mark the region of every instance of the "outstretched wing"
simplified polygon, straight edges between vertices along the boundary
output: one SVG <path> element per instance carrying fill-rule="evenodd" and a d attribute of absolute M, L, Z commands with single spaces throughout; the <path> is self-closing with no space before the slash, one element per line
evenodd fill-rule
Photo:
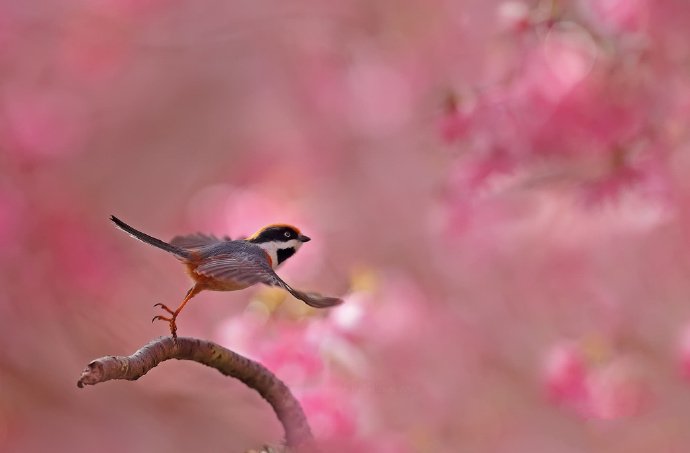
<path fill-rule="evenodd" d="M 272 270 L 267 259 L 263 259 L 259 256 L 238 253 L 230 254 L 223 254 L 221 253 L 205 258 L 202 263 L 197 266 L 194 271 L 199 274 L 216 280 L 232 282 L 244 287 L 259 283 L 275 286 L 278 278 Z"/>
<path fill-rule="evenodd" d="M 249 286 L 260 283 L 270 286 L 278 286 L 288 291 L 295 297 L 315 308 L 323 308 L 338 305 L 343 302 L 342 299 L 321 295 L 317 293 L 300 291 L 293 288 L 281 279 L 273 270 L 268 261 L 257 256 L 252 255 L 226 254 L 220 254 L 208 258 L 201 264 L 195 268 L 195 272 L 214 279 L 231 281 L 243 286 Z"/>
<path fill-rule="evenodd" d="M 222 238 L 219 238 L 213 235 L 209 235 L 201 233 L 189 234 L 191 235 L 175 236 L 170 242 L 170 244 L 183 249 L 195 249 L 200 248 L 217 243 L 231 240 L 227 235 Z"/>

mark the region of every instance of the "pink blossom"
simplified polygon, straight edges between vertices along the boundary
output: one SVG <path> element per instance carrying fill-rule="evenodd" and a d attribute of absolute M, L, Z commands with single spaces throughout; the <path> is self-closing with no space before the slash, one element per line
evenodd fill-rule
<path fill-rule="evenodd" d="M 259 356 L 262 363 L 281 376 L 281 378 L 291 385 L 302 385 L 319 377 L 323 369 L 323 363 L 318 344 L 308 341 L 303 328 L 299 326 L 282 326 L 273 324 L 272 328 L 277 336 L 270 343 L 265 341 L 260 350 Z"/>
<path fill-rule="evenodd" d="M 299 396 L 300 401 L 314 431 L 318 433 L 318 437 L 325 440 L 332 439 L 351 439 L 358 433 L 357 418 L 352 398 L 347 395 L 343 390 L 331 387 Z"/>
<path fill-rule="evenodd" d="M 456 112 L 451 112 L 444 115 L 441 122 L 441 136 L 446 143 L 452 143 L 457 141 L 467 130 L 467 119 L 463 114 Z"/>
<path fill-rule="evenodd" d="M 589 418 L 608 420 L 625 418 L 642 414 L 649 409 L 653 400 L 653 394 L 645 376 L 641 372 L 642 368 L 633 360 L 617 353 L 602 363 L 595 363 L 591 360 L 587 360 L 579 347 L 568 342 L 554 347 L 547 357 L 545 367 L 545 381 L 550 397 L 558 404 L 575 411 L 578 415 Z"/>
<path fill-rule="evenodd" d="M 216 341 L 231 348 L 238 353 L 254 359 L 258 358 L 259 352 L 265 336 L 265 330 L 270 328 L 267 324 L 268 314 L 265 309 L 261 304 L 250 305 L 243 313 L 228 318 L 224 320 L 216 326 L 215 335 Z"/>
<path fill-rule="evenodd" d="M 500 3 L 497 12 L 499 23 L 509 31 L 522 31 L 527 29 L 531 25 L 530 8 L 526 3 L 518 0 L 507 0 Z"/>
<path fill-rule="evenodd" d="M 469 131 L 471 123 L 471 107 L 465 102 L 461 104 L 461 101 L 456 94 L 450 93 L 447 98 L 441 122 L 440 130 L 442 139 L 447 143 L 454 143 Z"/>
<path fill-rule="evenodd" d="M 424 322 L 425 312 L 425 296 L 422 291 L 414 281 L 402 275 L 387 275 L 382 279 L 380 287 L 370 292 L 354 292 L 345 298 L 346 302 L 332 313 L 328 320 L 328 325 L 336 331 L 355 342 L 362 342 L 371 335 L 375 335 L 377 344 L 384 345 L 398 341 L 402 338 L 416 334 L 426 327 Z"/>
<path fill-rule="evenodd" d="M 588 386 L 590 390 L 592 417 L 608 420 L 640 415 L 649 409 L 652 402 L 652 391 L 640 372 L 639 367 L 635 365 L 633 361 L 622 358 L 617 358 L 604 366 L 593 371 L 589 378 Z"/>
<path fill-rule="evenodd" d="M 548 353 L 545 360 L 544 376 L 547 392 L 554 402 L 568 406 L 582 414 L 587 412 L 590 399 L 590 390 L 587 384 L 588 371 L 585 359 L 583 355 L 574 344 L 565 343 L 554 346 Z"/>
<path fill-rule="evenodd" d="M 289 322 L 277 316 L 272 318 L 261 302 L 253 301 L 242 314 L 231 316 L 217 327 L 217 335 L 221 344 L 230 346 L 236 351 L 258 360 L 281 377 L 288 385 L 300 387 L 318 382 L 323 378 L 325 357 L 322 353 L 322 344 L 327 340 L 323 334 L 316 336 L 310 334 L 305 324 Z"/>
<path fill-rule="evenodd" d="M 628 167 L 618 169 L 613 169 L 614 173 L 603 177 L 599 180 L 589 183 L 584 186 L 586 193 L 585 200 L 589 203 L 600 203 L 607 200 L 615 199 L 622 193 L 628 189 L 635 188 L 636 184 L 642 181 L 643 175 Z"/>
<path fill-rule="evenodd" d="M 578 118 L 577 109 L 588 100 L 589 91 L 593 89 L 597 74 L 592 72 L 600 52 L 587 31 L 577 27 L 568 27 L 562 26 L 551 29 L 539 44 L 526 52 L 524 65 L 519 74 L 506 90 L 504 95 L 510 113 L 502 116 L 507 123 L 501 134 L 511 133 L 508 138 L 517 136 L 520 140 L 525 142 L 519 150 L 530 153 L 567 153 L 575 142 L 569 142 L 571 133 L 574 138 L 579 136 L 575 128 L 588 118 Z M 501 144 L 506 148 L 515 150 L 515 140 Z M 583 109 L 588 113 L 599 111 Z"/>
<path fill-rule="evenodd" d="M 585 12 L 593 19 L 595 23 L 607 30 L 618 33 L 625 32 L 637 32 L 642 31 L 647 22 L 649 11 L 648 0 L 580 0 L 581 5 Z"/>
<path fill-rule="evenodd" d="M 349 293 L 345 299 L 345 303 L 333 309 L 328 319 L 336 329 L 345 334 L 356 331 L 360 328 L 361 324 L 365 321 L 368 314 L 367 311 L 375 302 L 373 301 L 374 295 L 365 291 Z"/>

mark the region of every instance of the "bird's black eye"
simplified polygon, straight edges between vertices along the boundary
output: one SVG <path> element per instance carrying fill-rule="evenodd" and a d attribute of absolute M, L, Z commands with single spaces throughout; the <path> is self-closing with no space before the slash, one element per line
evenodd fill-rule
<path fill-rule="evenodd" d="M 291 232 L 287 231 L 284 234 L 285 237 L 287 238 L 291 237 Z"/>

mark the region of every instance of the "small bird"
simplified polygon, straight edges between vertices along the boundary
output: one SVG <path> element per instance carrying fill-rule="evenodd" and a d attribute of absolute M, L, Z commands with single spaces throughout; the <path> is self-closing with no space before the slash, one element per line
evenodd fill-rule
<path fill-rule="evenodd" d="M 307 236 L 303 235 L 297 227 L 284 224 L 273 224 L 262 228 L 246 239 L 232 240 L 226 236 L 222 238 L 199 233 L 175 237 L 168 243 L 137 230 L 114 216 L 110 217 L 116 226 L 135 238 L 172 254 L 187 267 L 187 271 L 194 281 L 194 285 L 189 289 L 178 308 L 173 310 L 161 303 L 155 304 L 171 316 L 154 316 L 152 322 L 158 320 L 168 321 L 173 339 L 177 338 L 176 318 L 190 299 L 203 290 L 232 291 L 243 289 L 258 283 L 282 288 L 312 307 L 323 308 L 334 306 L 342 303 L 342 299 L 294 289 L 279 277 L 274 270 L 295 254 L 302 245 L 311 239 Z"/>

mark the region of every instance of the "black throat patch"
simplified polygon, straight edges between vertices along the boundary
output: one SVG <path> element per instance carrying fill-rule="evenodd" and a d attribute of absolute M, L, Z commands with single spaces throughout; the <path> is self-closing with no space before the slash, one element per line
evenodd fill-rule
<path fill-rule="evenodd" d="M 278 263 L 276 264 L 280 264 L 290 257 L 295 254 L 296 250 L 293 246 L 288 248 L 282 249 L 278 249 L 277 251 L 277 255 Z"/>

